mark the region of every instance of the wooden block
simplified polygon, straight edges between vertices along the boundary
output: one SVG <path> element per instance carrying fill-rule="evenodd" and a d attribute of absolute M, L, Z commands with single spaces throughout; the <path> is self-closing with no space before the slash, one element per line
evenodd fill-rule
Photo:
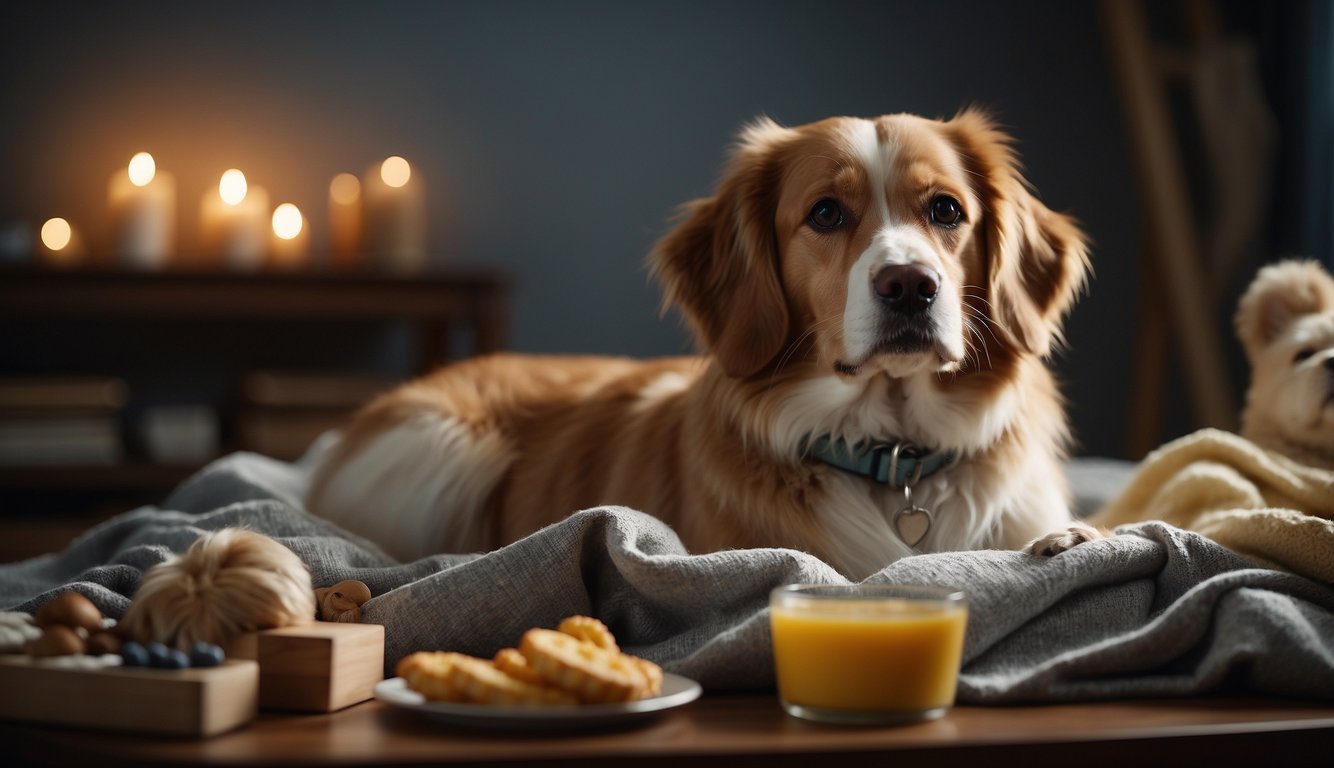
<path fill-rule="evenodd" d="M 228 649 L 230 659 L 252 647 L 260 668 L 259 702 L 260 708 L 321 712 L 330 712 L 372 698 L 374 685 L 383 679 L 384 657 L 384 626 L 372 624 L 318 622 L 308 625 L 261 631 L 254 634 L 253 640 L 243 636 Z"/>
<path fill-rule="evenodd" d="M 0 718 L 48 724 L 190 736 L 209 736 L 230 730 L 253 720 L 258 712 L 259 668 L 254 661 L 230 660 L 218 667 L 174 670 L 117 667 L 82 669 L 54 666 L 49 662 L 24 655 L 2 655 L 0 661 Z"/>

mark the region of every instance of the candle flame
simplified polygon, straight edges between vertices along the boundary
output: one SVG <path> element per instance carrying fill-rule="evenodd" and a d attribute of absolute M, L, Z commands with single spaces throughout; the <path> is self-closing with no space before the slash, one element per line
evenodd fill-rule
<path fill-rule="evenodd" d="M 155 176 L 156 168 L 155 161 L 151 154 L 144 152 L 139 152 L 131 158 L 128 168 L 128 173 L 131 183 L 139 187 L 145 186 L 151 182 Z"/>
<path fill-rule="evenodd" d="M 60 251 L 68 246 L 72 238 L 72 229 L 69 223 L 63 218 L 55 217 L 46 221 L 41 228 L 40 235 L 43 244 L 54 253 Z"/>
<path fill-rule="evenodd" d="M 295 205 L 290 203 L 283 203 L 276 208 L 272 217 L 272 227 L 276 236 L 285 240 L 291 240 L 299 235 L 303 227 L 303 218 L 301 213 Z"/>
<path fill-rule="evenodd" d="M 248 189 L 246 178 L 239 169 L 229 169 L 223 173 L 219 185 L 219 194 L 224 202 L 233 206 L 237 205 L 245 199 Z"/>
<path fill-rule="evenodd" d="M 355 175 L 348 173 L 341 173 L 334 177 L 330 186 L 330 195 L 335 202 L 344 205 L 351 205 L 359 199 L 360 193 L 360 181 Z"/>
<path fill-rule="evenodd" d="M 381 168 L 381 178 L 387 186 L 398 188 L 407 184 L 411 176 L 411 167 L 405 159 L 399 156 L 392 156 L 383 161 Z"/>

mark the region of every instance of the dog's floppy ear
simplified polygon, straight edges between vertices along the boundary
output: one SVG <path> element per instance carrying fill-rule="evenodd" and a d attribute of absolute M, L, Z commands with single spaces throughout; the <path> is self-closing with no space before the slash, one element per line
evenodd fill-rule
<path fill-rule="evenodd" d="M 781 171 L 775 155 L 792 131 L 763 118 L 744 129 L 715 195 L 687 203 L 677 226 L 659 241 L 650 257 L 651 269 L 664 285 L 663 309 L 678 305 L 698 339 L 706 345 L 729 375 L 743 379 L 760 371 L 778 355 L 789 336 L 789 314 L 780 279 L 774 223 Z"/>
<path fill-rule="evenodd" d="M 1334 308 L 1334 280 L 1316 261 L 1286 260 L 1261 269 L 1240 300 L 1235 318 L 1237 333 L 1249 360 L 1254 362 L 1261 351 L 1294 320 L 1303 315 L 1325 312 Z"/>
<path fill-rule="evenodd" d="M 1086 283 L 1090 270 L 1086 237 L 1072 218 L 1052 211 L 1037 199 L 1022 176 L 1011 138 L 999 130 L 985 113 L 968 108 L 946 124 L 975 181 L 976 190 L 984 209 L 979 229 L 982 240 L 990 318 L 994 323 L 993 329 L 1007 337 L 1014 347 L 1045 356 L 1062 338 L 1060 321 Z"/>

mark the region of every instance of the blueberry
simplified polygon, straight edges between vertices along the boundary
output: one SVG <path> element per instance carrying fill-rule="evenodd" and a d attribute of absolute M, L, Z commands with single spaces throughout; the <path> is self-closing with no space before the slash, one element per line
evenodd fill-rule
<path fill-rule="evenodd" d="M 144 646 L 136 642 L 130 642 L 123 643 L 120 653 L 123 665 L 129 667 L 141 667 L 148 666 L 150 662 L 149 652 Z"/>
<path fill-rule="evenodd" d="M 162 642 L 151 642 L 146 645 L 148 657 L 148 666 L 159 668 L 164 668 L 168 667 L 167 659 L 170 651 Z"/>
<path fill-rule="evenodd" d="M 216 645 L 201 642 L 196 644 L 190 649 L 189 658 L 192 666 L 199 667 L 211 667 L 221 665 L 225 657 L 221 648 Z"/>
<path fill-rule="evenodd" d="M 185 653 L 179 650 L 173 649 L 169 649 L 165 659 L 161 667 L 168 669 L 184 669 L 191 666 L 190 657 Z"/>

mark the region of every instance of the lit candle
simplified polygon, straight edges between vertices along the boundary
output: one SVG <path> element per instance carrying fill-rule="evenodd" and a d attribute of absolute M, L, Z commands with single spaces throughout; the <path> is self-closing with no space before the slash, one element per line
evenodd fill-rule
<path fill-rule="evenodd" d="M 269 263 L 277 269 L 292 270 L 306 267 L 309 255 L 309 234 L 300 210 L 293 203 L 282 203 L 274 211 L 272 217 L 272 237 L 269 250 Z"/>
<path fill-rule="evenodd" d="M 47 220 L 42 226 L 40 232 L 38 254 L 40 262 L 48 266 L 64 268 L 74 266 L 82 260 L 83 254 L 82 241 L 78 233 L 65 218 L 56 217 Z"/>
<path fill-rule="evenodd" d="M 354 269 L 361 266 L 362 252 L 362 216 L 361 181 L 352 173 L 343 173 L 336 176 L 330 184 L 329 204 L 330 246 L 331 266 L 337 269 Z"/>
<path fill-rule="evenodd" d="M 201 228 L 204 254 L 210 265 L 224 265 L 235 269 L 250 270 L 263 266 L 268 238 L 268 195 L 262 187 L 247 185 L 244 174 L 236 169 L 230 169 L 221 176 L 217 192 L 206 193 L 201 203 Z"/>
<path fill-rule="evenodd" d="M 365 223 L 365 249 L 371 258 L 378 260 L 391 271 L 406 273 L 421 271 L 426 265 L 425 192 L 423 181 L 403 157 L 394 156 L 371 168 L 363 184 Z"/>
<path fill-rule="evenodd" d="M 148 152 L 140 152 L 131 159 L 127 168 L 116 172 L 109 182 L 109 204 L 113 253 L 126 266 L 144 269 L 161 268 L 171 256 L 174 235 L 176 202 L 175 181 L 171 175 L 157 170 L 154 158 Z"/>

